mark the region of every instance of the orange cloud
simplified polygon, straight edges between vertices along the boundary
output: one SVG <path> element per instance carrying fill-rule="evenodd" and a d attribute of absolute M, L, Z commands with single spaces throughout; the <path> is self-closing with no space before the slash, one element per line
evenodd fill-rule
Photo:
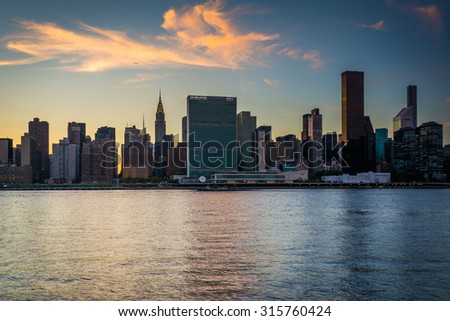
<path fill-rule="evenodd" d="M 359 27 L 371 29 L 379 31 L 387 31 L 387 28 L 385 27 L 384 20 L 381 20 L 373 24 L 358 24 Z"/>
<path fill-rule="evenodd" d="M 430 5 L 428 6 L 423 6 L 413 7 L 412 10 L 419 16 L 423 23 L 431 29 L 435 34 L 440 35 L 442 32 L 442 21 L 439 9 L 436 5 Z"/>
<path fill-rule="evenodd" d="M 176 64 L 215 67 L 222 67 L 213 59 L 199 56 L 195 56 L 191 53 L 181 53 L 169 48 L 163 48 L 153 44 L 137 41 L 130 38 L 123 32 L 93 27 L 82 23 L 79 24 L 79 30 L 74 31 L 68 30 L 51 23 L 39 23 L 32 21 L 18 21 L 19 25 L 27 32 L 12 37 L 7 41 L 6 46 L 9 50 L 33 56 L 28 61 L 24 59 L 12 61 L 0 61 L 4 65 L 13 65 L 50 60 L 56 60 L 67 69 L 72 71 L 93 72 L 117 68 L 146 68 L 155 66 Z"/>
<path fill-rule="evenodd" d="M 238 68 L 242 64 L 249 63 L 262 64 L 266 55 L 271 53 L 271 46 L 266 43 L 279 38 L 279 34 L 266 34 L 254 32 L 244 33 L 240 32 L 233 22 L 230 14 L 222 11 L 222 5 L 220 1 L 210 1 L 203 4 L 199 4 L 192 7 L 188 6 L 180 10 L 172 9 L 168 10 L 164 15 L 164 23 L 160 26 L 170 34 L 166 37 L 160 37 L 160 39 L 175 43 L 179 50 L 188 50 L 196 52 L 208 57 L 213 57 L 223 65 L 234 68 Z"/>
<path fill-rule="evenodd" d="M 415 17 L 419 19 L 425 27 L 435 34 L 437 40 L 441 34 L 443 30 L 443 25 L 441 16 L 439 8 L 433 4 L 426 6 L 413 6 L 401 5 L 396 2 L 396 0 L 386 0 L 386 2 L 390 7 L 410 15 Z"/>
<path fill-rule="evenodd" d="M 79 22 L 76 29 L 72 30 L 50 23 L 42 23 L 26 20 L 17 21 L 23 32 L 1 38 L 0 43 L 10 50 L 30 57 L 13 60 L 0 60 L 0 66 L 19 65 L 54 60 L 65 70 L 81 72 L 95 72 L 121 68 L 144 69 L 172 66 L 189 66 L 237 69 L 250 65 L 265 66 L 271 56 L 280 45 L 275 42 L 281 36 L 277 34 L 267 34 L 254 31 L 244 32 L 232 20 L 237 9 L 228 12 L 224 11 L 221 1 L 208 1 L 194 6 L 186 6 L 180 9 L 171 8 L 164 13 L 162 27 L 166 33 L 152 37 L 131 38 L 126 33 L 116 30 L 104 29 Z M 310 61 L 314 67 L 321 65 L 317 54 L 306 53 L 302 56 L 293 49 L 284 55 L 293 58 L 297 55 L 306 61 Z M 244 14 L 247 9 L 241 7 L 238 11 Z"/>

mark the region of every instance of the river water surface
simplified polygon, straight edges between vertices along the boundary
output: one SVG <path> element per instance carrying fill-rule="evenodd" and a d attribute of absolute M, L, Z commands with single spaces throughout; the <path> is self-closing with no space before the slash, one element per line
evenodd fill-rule
<path fill-rule="evenodd" d="M 169 190 L 71 191 L 0 191 L 0 300 L 450 300 L 450 189 L 301 189 L 295 190 L 231 191 L 208 192 Z"/>

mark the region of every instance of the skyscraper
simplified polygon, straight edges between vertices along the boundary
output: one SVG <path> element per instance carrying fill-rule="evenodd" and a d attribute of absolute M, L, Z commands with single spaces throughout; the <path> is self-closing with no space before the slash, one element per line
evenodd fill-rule
<path fill-rule="evenodd" d="M 388 129 L 386 128 L 377 128 L 376 131 L 375 135 L 376 147 L 376 153 L 375 151 L 376 157 L 376 164 L 377 166 L 382 164 L 385 160 L 385 143 L 387 142 L 388 136 Z"/>
<path fill-rule="evenodd" d="M 407 106 L 400 111 L 393 119 L 393 130 L 394 132 L 400 129 L 409 127 L 413 129 L 417 127 L 417 87 L 410 84 L 407 88 Z"/>
<path fill-rule="evenodd" d="M 296 168 L 299 162 L 299 157 L 301 148 L 301 144 L 299 138 L 298 140 L 295 134 L 287 134 L 287 135 L 276 137 L 275 142 L 276 140 L 276 159 L 278 168 L 284 170 L 288 167 L 292 169 L 292 168 Z M 289 163 L 289 166 L 286 165 Z"/>
<path fill-rule="evenodd" d="M 400 129 L 394 133 L 393 164 L 395 171 L 405 179 L 422 179 L 443 180 L 445 179 L 443 163 L 443 125 L 435 122 L 427 122 L 416 128 L 406 127 Z"/>
<path fill-rule="evenodd" d="M 304 164 L 311 168 L 317 168 L 321 164 L 320 158 L 322 157 L 322 153 L 318 151 L 322 148 L 321 144 L 322 136 L 322 116 L 320 113 L 319 108 L 312 109 L 310 114 L 304 114 L 303 117 L 302 144 L 302 153 L 304 160 L 303 159 Z"/>
<path fill-rule="evenodd" d="M 240 145 L 240 152 L 238 156 L 238 169 L 242 171 L 254 171 L 256 163 L 256 134 L 256 116 L 251 116 L 251 113 L 248 111 L 241 111 L 237 116 L 237 139 Z"/>
<path fill-rule="evenodd" d="M 304 114 L 303 117 L 302 141 L 310 141 L 321 142 L 322 136 L 322 116 L 320 113 L 319 108 L 312 109 L 310 114 Z"/>
<path fill-rule="evenodd" d="M 182 119 L 182 142 L 187 142 L 187 116 L 183 116 Z"/>
<path fill-rule="evenodd" d="M 99 128 L 95 134 L 95 141 L 99 142 L 102 141 L 114 141 L 115 143 L 115 128 L 104 126 Z"/>
<path fill-rule="evenodd" d="M 25 133 L 21 138 L 21 160 L 20 167 L 31 167 L 31 182 L 37 182 L 39 177 L 38 168 L 36 165 L 36 140 L 29 133 Z"/>
<path fill-rule="evenodd" d="M 13 164 L 13 140 L 9 138 L 0 138 L 0 165 L 3 164 Z"/>
<path fill-rule="evenodd" d="M 406 173 L 410 175 L 414 173 L 418 172 L 418 142 L 416 132 L 416 130 L 410 127 L 404 127 L 394 132 L 393 155 L 393 166 L 396 171 L 400 173 Z"/>
<path fill-rule="evenodd" d="M 376 163 L 375 164 L 376 157 L 375 152 L 376 154 L 375 139 L 375 133 L 369 116 L 364 116 L 364 123 L 365 135 L 363 139 L 364 145 L 364 156 L 363 171 L 374 171 Z"/>
<path fill-rule="evenodd" d="M 50 155 L 50 179 L 58 180 L 62 183 L 73 182 L 79 178 L 79 174 L 78 172 L 79 168 L 80 152 L 79 153 L 80 146 L 79 144 L 71 143 L 68 138 L 64 138 L 57 144 L 53 144 L 52 149 L 52 155 Z"/>
<path fill-rule="evenodd" d="M 370 118 L 364 116 L 364 73 L 357 71 L 347 71 L 342 73 L 341 77 L 342 109 L 342 139 L 346 145 L 342 151 L 342 156 L 348 166 L 343 167 L 344 172 L 355 173 L 373 170 L 374 158 L 375 156 L 373 130 Z"/>
<path fill-rule="evenodd" d="M 413 85 L 409 85 L 407 88 L 407 107 L 411 106 L 412 112 L 412 127 L 415 128 L 417 127 L 417 86 Z"/>
<path fill-rule="evenodd" d="M 86 136 L 86 123 L 70 122 L 68 124 L 68 134 L 67 138 L 68 138 L 70 144 L 76 144 L 81 146 L 82 143 L 84 143 Z"/>
<path fill-rule="evenodd" d="M 272 147 L 276 153 L 276 147 L 272 140 L 272 126 L 268 125 L 260 125 L 256 130 L 256 135 L 258 143 L 258 161 L 257 159 L 258 167 L 258 171 L 263 171 L 275 165 L 273 160 L 276 159 L 272 157 Z"/>
<path fill-rule="evenodd" d="M 122 178 L 141 178 L 145 179 L 150 177 L 152 174 L 152 169 L 151 167 L 153 156 L 152 157 L 153 150 L 150 145 L 150 136 L 146 132 L 145 124 L 143 123 L 144 128 L 141 130 L 134 126 L 125 128 L 124 139 L 124 143 L 122 155 Z"/>
<path fill-rule="evenodd" d="M 418 169 L 425 179 L 434 179 L 441 180 L 444 172 L 443 163 L 443 154 L 444 150 L 443 145 L 443 125 L 435 122 L 426 122 L 416 129 L 418 141 Z"/>
<path fill-rule="evenodd" d="M 45 179 L 49 179 L 49 173 L 50 169 L 49 164 L 49 126 L 48 122 L 44 121 L 40 121 L 39 118 L 35 118 L 29 122 L 29 132 L 30 136 L 34 138 L 35 142 L 35 159 L 34 163 L 36 167 L 36 171 L 37 177 L 33 178 L 37 181 L 35 182 L 43 183 Z"/>
<path fill-rule="evenodd" d="M 81 162 L 82 156 L 81 157 L 82 151 L 82 145 L 85 141 L 86 137 L 86 123 L 70 122 L 68 124 L 68 132 L 67 136 L 69 143 L 70 144 L 74 144 L 78 146 L 78 154 L 79 152 L 77 163 L 76 176 L 75 180 L 80 182 L 81 178 L 81 174 L 82 166 Z"/>
<path fill-rule="evenodd" d="M 166 125 L 164 109 L 161 98 L 161 90 L 159 93 L 159 99 L 157 107 L 155 125 L 155 143 L 157 143 L 163 141 L 164 136 L 166 133 Z"/>
<path fill-rule="evenodd" d="M 354 71 L 344 71 L 341 76 L 342 104 L 342 118 L 341 116 L 342 124 L 342 140 L 346 141 L 359 139 L 365 135 L 364 124 L 364 72 Z"/>
<path fill-rule="evenodd" d="M 193 96 L 189 95 L 187 99 L 188 163 L 188 177 L 195 178 L 202 176 L 209 178 L 212 173 L 223 171 L 237 171 L 236 113 L 237 107 L 237 99 L 233 97 Z"/>
<path fill-rule="evenodd" d="M 333 149 L 336 147 L 338 140 L 336 132 L 326 132 L 322 137 L 323 153 L 323 157 L 324 165 L 328 167 L 330 167 L 334 165 L 333 154 Z"/>
<path fill-rule="evenodd" d="M 117 162 L 118 164 L 117 156 L 118 156 L 115 139 L 115 128 L 107 127 L 105 126 L 98 129 L 95 135 L 95 141 L 90 141 L 83 144 L 82 159 L 82 166 L 81 179 L 83 183 L 111 183 L 117 174 Z"/>

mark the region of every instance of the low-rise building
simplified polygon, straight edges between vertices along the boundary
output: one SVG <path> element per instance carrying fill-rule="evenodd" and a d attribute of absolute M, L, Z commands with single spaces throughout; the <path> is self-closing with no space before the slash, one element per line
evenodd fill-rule
<path fill-rule="evenodd" d="M 304 181 L 308 180 L 308 170 L 299 170 L 297 171 L 283 172 L 279 171 L 257 172 L 236 172 L 220 173 L 216 173 L 211 176 L 210 182 L 214 184 L 246 184 L 265 183 L 269 184 L 280 183 L 292 183 L 298 181 Z"/>
<path fill-rule="evenodd" d="M 355 175 L 344 174 L 342 175 L 338 175 L 322 176 L 321 181 L 329 183 L 336 183 L 349 184 L 353 183 L 374 184 L 385 184 L 391 182 L 391 173 L 374 172 L 370 171 L 363 173 L 358 173 Z"/>

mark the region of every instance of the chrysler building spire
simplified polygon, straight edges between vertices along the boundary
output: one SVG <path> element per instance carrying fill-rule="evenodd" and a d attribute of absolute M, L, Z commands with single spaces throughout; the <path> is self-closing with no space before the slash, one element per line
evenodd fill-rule
<path fill-rule="evenodd" d="M 157 107 L 156 115 L 155 128 L 155 143 L 163 141 L 163 138 L 166 133 L 166 125 L 164 109 L 161 97 L 161 89 L 159 89 L 159 99 Z"/>

